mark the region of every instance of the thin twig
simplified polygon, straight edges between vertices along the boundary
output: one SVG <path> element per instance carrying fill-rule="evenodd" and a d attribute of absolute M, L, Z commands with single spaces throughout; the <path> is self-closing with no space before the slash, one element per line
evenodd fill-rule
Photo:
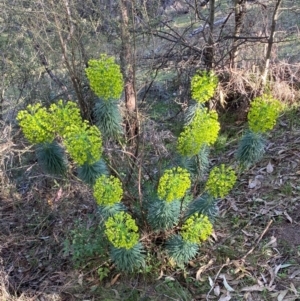
<path fill-rule="evenodd" d="M 263 232 L 262 232 L 254 246 L 240 259 L 244 261 L 248 255 L 250 255 L 258 245 L 265 234 L 268 230 L 273 221 L 274 220 L 270 220 L 267 225 Z"/>
<path fill-rule="evenodd" d="M 214 279 L 213 284 L 215 284 L 220 274 L 224 267 L 228 266 L 231 263 L 229 259 L 227 259 L 227 262 L 221 266 L 216 275 Z M 209 301 L 209 296 L 213 289 L 214 289 L 214 285 L 211 285 L 211 287 L 209 291 L 206 296 L 206 300 Z"/>

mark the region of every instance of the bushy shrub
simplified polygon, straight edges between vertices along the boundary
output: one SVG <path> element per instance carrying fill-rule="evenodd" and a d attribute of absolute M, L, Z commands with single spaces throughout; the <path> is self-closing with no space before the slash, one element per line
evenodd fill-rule
<path fill-rule="evenodd" d="M 204 107 L 205 102 L 212 97 L 218 82 L 216 77 L 212 74 L 205 72 L 192 78 L 192 97 L 197 103 L 192 105 L 187 112 L 186 122 L 177 140 L 177 151 L 181 157 L 179 161 L 181 166 L 168 167 L 156 181 L 152 179 L 147 182 L 153 196 L 147 200 L 142 198 L 134 204 L 124 198 L 125 192 L 132 192 L 135 188 L 121 182 L 122 177 L 110 176 L 102 157 L 102 133 L 97 127 L 81 119 L 79 110 L 76 104 L 71 102 L 52 104 L 48 110 L 40 105 L 28 106 L 26 110 L 20 111 L 17 118 L 26 138 L 33 144 L 38 146 L 37 154 L 43 168 L 49 172 L 64 174 L 67 169 L 67 159 L 61 145 L 65 146 L 66 152 L 77 166 L 78 176 L 92 186 L 94 197 L 102 220 L 97 228 L 99 238 L 106 247 L 100 254 L 107 252 L 117 268 L 126 272 L 133 272 L 145 267 L 145 254 L 152 251 L 151 246 L 154 242 L 148 243 L 145 248 L 140 239 L 141 232 L 146 232 L 150 240 L 159 234 L 162 241 L 161 245 L 166 247 L 166 253 L 175 264 L 181 266 L 196 256 L 200 245 L 212 234 L 213 228 L 212 224 L 218 213 L 218 201 L 229 193 L 238 178 L 233 167 L 222 164 L 211 169 L 201 195 L 195 188 L 200 176 L 209 168 L 209 149 L 217 139 L 220 129 L 217 113 Z M 86 71 L 91 87 L 101 100 L 101 105 L 98 104 L 99 127 L 109 136 L 116 137 L 119 132 L 120 117 L 116 111 L 116 98 L 120 97 L 123 87 L 119 67 L 112 58 L 101 56 L 100 60 L 91 60 Z M 279 112 L 279 104 L 269 96 L 263 96 L 253 101 L 249 114 L 249 124 L 250 130 L 242 139 L 238 148 L 237 157 L 240 166 L 249 166 L 261 158 L 264 151 L 264 141 L 261 134 L 273 127 Z M 73 241 L 75 257 L 81 260 L 80 253 L 89 254 L 88 250 L 83 246 L 86 233 L 82 236 L 76 232 Z M 92 243 L 92 254 L 96 254 L 94 246 L 99 244 L 96 238 Z M 141 190 L 138 195 L 142 196 Z"/>

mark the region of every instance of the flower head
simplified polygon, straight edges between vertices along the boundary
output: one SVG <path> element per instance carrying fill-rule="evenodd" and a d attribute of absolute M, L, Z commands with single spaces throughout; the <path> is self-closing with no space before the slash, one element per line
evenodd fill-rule
<path fill-rule="evenodd" d="M 93 192 L 93 194 L 95 198 L 98 205 L 106 206 L 110 206 L 121 201 L 123 193 L 122 185 L 119 179 L 115 177 L 111 176 L 101 175 L 96 181 L 93 187 L 94 194 Z"/>
<path fill-rule="evenodd" d="M 85 69 L 88 78 L 90 83 L 91 88 L 97 96 L 103 99 L 103 100 L 116 99 L 120 98 L 123 88 L 123 78 L 120 69 L 120 65 L 116 64 L 113 57 L 108 57 L 104 54 L 102 54 L 99 60 L 91 59 L 88 63 L 89 67 Z"/>
<path fill-rule="evenodd" d="M 65 131 L 64 138 L 64 143 L 68 152 L 72 158 L 78 165 L 91 164 L 95 163 L 100 159 L 102 151 L 102 140 L 101 133 L 96 126 L 89 126 L 87 120 L 78 125 L 73 124 L 67 127 Z"/>
<path fill-rule="evenodd" d="M 234 170 L 230 167 L 226 168 L 224 164 L 221 164 L 220 167 L 214 167 L 211 171 L 208 178 L 205 189 L 207 190 L 209 194 L 216 198 L 220 197 L 222 198 L 226 195 L 227 195 L 234 185 L 236 181 L 237 178 Z"/>
<path fill-rule="evenodd" d="M 59 135 L 63 136 L 66 132 L 67 127 L 74 125 L 79 125 L 83 122 L 80 114 L 80 110 L 76 104 L 76 103 L 69 101 L 65 104 L 64 104 L 62 100 L 60 100 L 56 103 L 51 105 L 49 109 L 53 118 L 53 121 L 54 127 L 56 131 Z"/>
<path fill-rule="evenodd" d="M 189 124 L 185 126 L 178 139 L 177 146 L 177 150 L 181 155 L 190 157 L 198 154 L 201 149 L 204 145 L 212 145 L 216 141 L 220 129 L 220 125 L 218 121 L 218 114 L 214 111 L 209 112 L 205 109 L 197 109 L 193 119 Z"/>
<path fill-rule="evenodd" d="M 267 131 L 272 129 L 275 125 L 281 109 L 281 105 L 279 101 L 269 95 L 265 94 L 261 97 L 254 98 L 251 104 L 250 109 L 248 115 L 248 121 L 250 130 L 256 133 L 258 132 L 263 133 Z"/>
<path fill-rule="evenodd" d="M 181 235 L 184 241 L 192 243 L 200 243 L 206 240 L 212 233 L 213 228 L 212 225 L 207 216 L 203 215 L 198 215 L 198 212 L 187 219 L 183 225 L 181 229 Z"/>
<path fill-rule="evenodd" d="M 41 107 L 41 104 L 35 104 L 33 105 L 28 105 L 27 110 L 23 110 L 18 113 L 17 118 L 25 136 L 31 144 L 48 143 L 52 142 L 55 136 L 51 114 L 46 109 Z"/>
<path fill-rule="evenodd" d="M 134 247 L 138 242 L 139 239 L 138 228 L 134 220 L 129 214 L 122 211 L 122 212 L 117 213 L 113 216 L 108 218 L 105 224 L 106 229 L 105 232 L 109 241 L 112 243 L 115 248 L 119 248 L 130 249 Z"/>
<path fill-rule="evenodd" d="M 204 103 L 213 97 L 216 88 L 218 84 L 218 78 L 213 74 L 208 72 L 204 72 L 194 75 L 191 82 L 191 86 L 192 98 L 199 103 Z"/>
<path fill-rule="evenodd" d="M 169 202 L 183 198 L 189 188 L 190 188 L 191 184 L 190 176 L 187 170 L 180 167 L 176 167 L 165 171 L 162 177 L 160 178 L 158 188 L 158 195 L 160 199 Z"/>

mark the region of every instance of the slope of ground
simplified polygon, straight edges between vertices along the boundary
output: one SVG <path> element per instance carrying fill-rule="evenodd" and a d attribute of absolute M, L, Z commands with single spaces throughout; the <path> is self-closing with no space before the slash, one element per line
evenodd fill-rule
<path fill-rule="evenodd" d="M 75 179 L 64 180 L 42 176 L 37 165 L 30 156 L 22 155 L 25 151 L 11 137 L 10 127 L 5 127 L 4 134 L 1 144 L 1 165 L 2 169 L 0 203 L 0 301 L 54 300 L 172 300 L 256 300 L 300 300 L 300 134 L 299 110 L 295 108 L 281 117 L 276 127 L 268 137 L 267 152 L 263 160 L 248 171 L 242 173 L 232 193 L 220 203 L 220 215 L 215 224 L 215 234 L 209 242 L 201 247 L 201 252 L 195 260 L 191 261 L 184 271 L 175 269 L 165 264 L 163 268 L 154 261 L 144 273 L 128 277 L 117 272 L 106 262 L 93 260 L 81 268 L 74 268 L 67 243 L 68 231 L 81 228 L 88 230 L 95 222 L 96 205 L 89 190 Z M 238 138 L 244 129 L 232 125 L 225 137 L 236 137 L 219 143 L 212 157 L 212 164 L 229 162 L 234 164 L 234 155 Z M 13 167 L 18 160 L 23 160 L 17 164 L 22 167 L 18 170 Z"/>

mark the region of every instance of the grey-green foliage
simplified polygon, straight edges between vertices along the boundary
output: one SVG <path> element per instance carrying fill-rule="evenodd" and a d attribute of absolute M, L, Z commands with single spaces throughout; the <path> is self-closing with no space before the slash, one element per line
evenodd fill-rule
<path fill-rule="evenodd" d="M 133 272 L 145 267 L 145 256 L 143 252 L 143 247 L 141 243 L 137 243 L 134 247 L 130 249 L 120 248 L 111 247 L 110 255 L 112 260 L 116 265 L 117 269 L 127 272 Z"/>
<path fill-rule="evenodd" d="M 118 138 L 122 133 L 122 117 L 118 103 L 118 101 L 113 99 L 104 100 L 98 99 L 95 105 L 94 112 L 95 117 L 96 121 L 96 124 L 105 138 Z"/>
<path fill-rule="evenodd" d="M 114 215 L 119 212 L 124 211 L 126 211 L 127 208 L 126 207 L 123 203 L 116 203 L 110 206 L 98 206 L 98 212 L 101 217 L 105 220 L 110 217 Z"/>
<path fill-rule="evenodd" d="M 261 133 L 256 133 L 249 130 L 245 134 L 240 141 L 238 147 L 236 155 L 236 158 L 239 162 L 242 168 L 248 168 L 254 164 L 261 160 L 265 152 L 266 141 L 263 137 Z"/>
<path fill-rule="evenodd" d="M 207 170 L 208 170 L 209 164 L 209 158 L 210 150 L 209 146 L 205 145 L 203 145 L 197 155 L 192 157 L 182 157 L 181 160 L 181 165 L 185 168 L 191 173 L 198 176 L 202 177 Z"/>
<path fill-rule="evenodd" d="M 105 161 L 101 159 L 93 164 L 85 164 L 77 168 L 78 176 L 81 180 L 88 184 L 93 185 L 98 177 L 102 175 L 106 175 L 108 174 L 108 170 Z"/>
<path fill-rule="evenodd" d="M 57 143 L 55 142 L 51 142 L 53 143 L 47 143 L 39 144 L 36 151 L 38 161 L 41 166 L 42 166 L 43 170 L 50 174 L 58 175 L 62 175 L 66 173 L 67 167 L 67 162 L 63 148 Z"/>
<path fill-rule="evenodd" d="M 218 212 L 217 199 L 206 193 L 200 196 L 199 196 L 195 199 L 189 204 L 185 214 L 185 218 L 187 218 L 196 213 L 202 214 L 208 216 L 210 220 L 213 220 L 218 214 Z"/>
<path fill-rule="evenodd" d="M 148 211 L 147 219 L 149 223 L 153 230 L 164 230 L 168 229 L 172 227 L 176 224 L 178 223 L 180 215 L 180 209 L 181 205 L 180 201 L 176 200 L 171 202 L 168 202 L 160 200 L 157 200 L 149 204 Z"/>
<path fill-rule="evenodd" d="M 203 109 L 204 107 L 203 105 L 197 102 L 189 106 L 185 114 L 185 125 L 186 125 L 190 124 L 193 120 L 197 111 L 200 109 Z"/>
<path fill-rule="evenodd" d="M 198 244 L 185 241 L 184 241 L 180 235 L 173 235 L 166 243 L 166 249 L 169 256 L 175 261 L 177 265 L 182 265 L 186 263 L 196 256 L 197 253 L 199 248 Z"/>

